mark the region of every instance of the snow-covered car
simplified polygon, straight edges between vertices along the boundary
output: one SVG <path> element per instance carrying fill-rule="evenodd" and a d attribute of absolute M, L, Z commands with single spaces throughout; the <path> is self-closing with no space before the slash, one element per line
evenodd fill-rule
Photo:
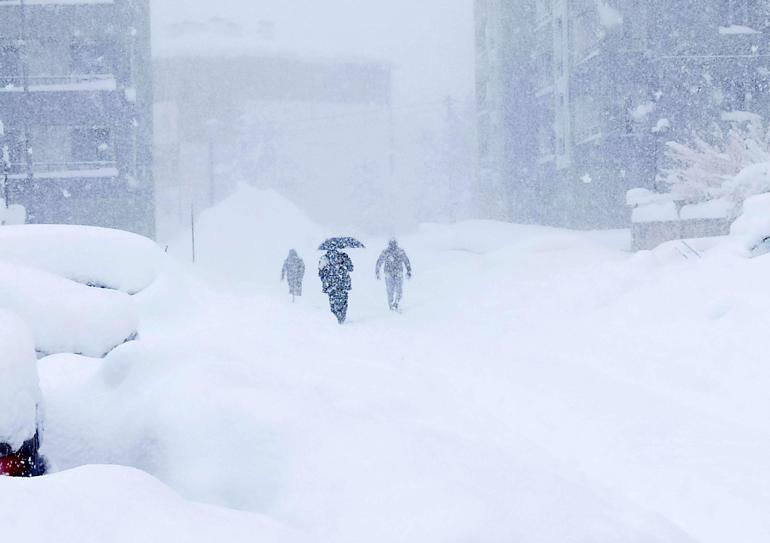
<path fill-rule="evenodd" d="M 4 443 L 0 443 L 0 476 L 25 477 L 32 477 L 44 475 L 46 470 L 46 465 L 44 457 L 40 453 L 40 441 L 39 434 L 37 431 L 32 438 L 24 442 L 21 448 L 14 451 L 11 445 Z"/>
<path fill-rule="evenodd" d="M 0 475 L 27 477 L 42 475 L 46 468 L 45 461 L 40 452 L 40 427 L 39 418 L 41 397 L 37 369 L 34 344 L 30 333 L 25 323 L 18 317 L 6 311 L 0 310 Z"/>

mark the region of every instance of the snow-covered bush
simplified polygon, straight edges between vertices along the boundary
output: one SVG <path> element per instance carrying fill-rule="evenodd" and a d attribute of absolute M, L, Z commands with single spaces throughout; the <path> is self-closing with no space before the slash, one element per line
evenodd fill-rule
<path fill-rule="evenodd" d="M 36 431 L 37 409 L 40 399 L 39 385 L 33 340 L 24 322 L 16 316 L 4 310 L 0 310 L 0 443 L 8 444 L 15 450 L 21 447 L 24 442 L 32 437 Z"/>
<path fill-rule="evenodd" d="M 670 191 L 675 199 L 689 203 L 698 203 L 723 197 L 737 205 L 747 197 L 770 189 L 770 184 L 764 182 L 752 171 L 745 175 L 738 176 L 747 168 L 762 164 L 766 170 L 770 159 L 770 131 L 766 131 L 759 116 L 747 114 L 740 116 L 735 114 L 724 117 L 728 120 L 744 120 L 743 125 L 736 123 L 726 133 L 718 128 L 712 143 L 701 137 L 696 137 L 691 145 L 674 142 L 668 142 L 667 156 L 673 165 L 663 171 L 659 179 L 670 187 Z"/>
<path fill-rule="evenodd" d="M 770 192 L 749 197 L 744 201 L 741 215 L 733 223 L 730 231 L 731 235 L 740 238 L 742 247 L 756 255 L 766 253 L 770 247 L 768 240 L 770 236 Z"/>

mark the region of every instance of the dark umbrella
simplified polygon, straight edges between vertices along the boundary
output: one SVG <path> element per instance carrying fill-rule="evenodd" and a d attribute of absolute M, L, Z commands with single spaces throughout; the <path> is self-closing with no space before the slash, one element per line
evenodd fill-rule
<path fill-rule="evenodd" d="M 327 251 L 335 249 L 338 250 L 352 248 L 365 248 L 364 244 L 352 237 L 333 237 L 335 238 L 330 238 L 325 241 L 319 246 L 319 250 Z"/>

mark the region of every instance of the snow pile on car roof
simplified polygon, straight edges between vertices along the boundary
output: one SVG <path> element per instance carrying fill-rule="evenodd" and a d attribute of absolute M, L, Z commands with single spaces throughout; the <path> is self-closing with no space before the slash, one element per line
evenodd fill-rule
<path fill-rule="evenodd" d="M 119 290 L 132 294 L 141 291 L 152 283 L 158 274 L 162 262 L 163 252 L 158 245 L 148 238 L 124 231 L 95 227 L 71 225 L 21 225 L 0 227 L 0 259 L 43 270 L 85 284 Z"/>
<path fill-rule="evenodd" d="M 121 543 L 182 541 L 186 543 L 225 541 L 272 543 L 291 543 L 300 541 L 297 535 L 277 523 L 257 514 L 232 511 L 185 501 L 151 476 L 135 469 L 116 466 L 89 466 L 32 480 L 0 478 L 0 523 L 5 541 L 51 541 L 89 543 Z"/>
<path fill-rule="evenodd" d="M 31 334 L 22 320 L 7 311 L 0 309 L 0 443 L 6 443 L 16 450 L 28 439 L 34 435 L 36 426 L 37 406 L 40 398 L 40 394 L 34 348 Z"/>
<path fill-rule="evenodd" d="M 14 312 L 25 321 L 33 333 L 36 350 L 43 354 L 62 353 L 77 353 L 97 357 L 101 357 L 118 345 L 132 338 L 136 333 L 138 325 L 138 313 L 131 296 L 122 292 L 89 287 L 41 270 L 12 264 L 0 260 L 0 306 Z"/>

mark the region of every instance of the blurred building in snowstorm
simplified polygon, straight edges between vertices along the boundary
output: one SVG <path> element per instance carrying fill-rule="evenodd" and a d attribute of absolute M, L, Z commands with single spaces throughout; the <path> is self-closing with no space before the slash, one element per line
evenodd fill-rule
<path fill-rule="evenodd" d="M 741 112 L 763 113 L 770 105 L 770 49 L 767 38 L 770 12 L 768 0 L 687 0 L 673 4 L 667 0 L 528 0 L 476 0 L 477 104 L 479 139 L 479 181 L 489 215 L 518 220 L 580 227 L 619 226 L 627 224 L 626 190 L 640 186 L 654 188 L 656 175 L 664 160 L 665 142 L 673 140 L 686 142 L 694 132 L 709 130 L 720 123 L 738 122 L 748 117 Z"/>
<path fill-rule="evenodd" d="M 391 93 L 391 66 L 373 60 L 329 58 L 287 51 L 274 42 L 272 24 L 264 22 L 248 27 L 218 17 L 201 22 L 184 22 L 165 25 L 159 32 L 155 54 L 155 152 L 159 225 L 169 237 L 177 228 L 188 225 L 192 206 L 198 212 L 230 195 L 238 181 L 277 190 L 305 209 L 315 210 L 318 222 L 356 221 L 359 214 L 376 214 L 378 199 L 387 190 L 392 158 Z M 370 207 L 358 205 L 363 195 L 370 201 Z"/>
<path fill-rule="evenodd" d="M 86 224 L 120 228 L 152 236 L 154 232 L 154 207 L 152 169 L 152 88 L 150 66 L 149 0 L 78 1 L 0 0 L 0 118 L 3 128 L 0 136 L 10 170 L 7 190 L 10 202 L 26 206 L 29 222 Z"/>

